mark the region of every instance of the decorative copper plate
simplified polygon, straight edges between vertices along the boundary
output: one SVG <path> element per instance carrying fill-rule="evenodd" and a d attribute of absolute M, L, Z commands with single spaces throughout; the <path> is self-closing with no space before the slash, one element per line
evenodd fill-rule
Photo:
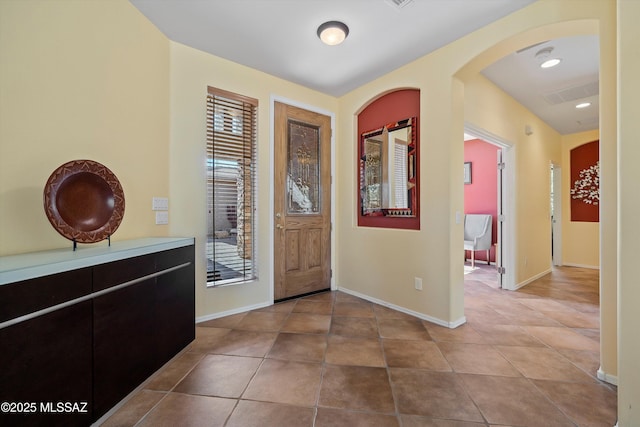
<path fill-rule="evenodd" d="M 110 237 L 117 229 L 123 219 L 125 202 L 123 189 L 115 175 L 105 166 L 97 162 L 89 160 L 74 160 L 60 166 L 52 173 L 47 182 L 44 191 L 44 206 L 47 217 L 55 229 L 64 237 L 79 243 L 94 243 Z"/>

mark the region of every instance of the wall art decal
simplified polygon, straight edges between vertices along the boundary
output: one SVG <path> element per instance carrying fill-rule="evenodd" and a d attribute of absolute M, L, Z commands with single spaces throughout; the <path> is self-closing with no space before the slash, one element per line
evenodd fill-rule
<path fill-rule="evenodd" d="M 599 141 L 594 141 L 577 147 L 571 150 L 570 154 L 571 186 L 570 190 L 571 204 L 571 221 L 592 222 L 599 222 L 600 173 L 599 156 Z"/>
<path fill-rule="evenodd" d="M 571 190 L 571 195 L 572 199 L 581 200 L 583 203 L 597 205 L 599 204 L 599 160 L 596 164 L 584 169 L 579 172 L 579 179 L 575 181 Z"/>

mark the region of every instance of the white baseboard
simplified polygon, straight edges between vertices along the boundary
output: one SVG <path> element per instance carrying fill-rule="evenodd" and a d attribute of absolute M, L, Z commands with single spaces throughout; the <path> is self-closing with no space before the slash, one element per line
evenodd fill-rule
<path fill-rule="evenodd" d="M 464 316 L 454 321 L 450 322 L 430 316 L 378 299 L 369 296 L 343 287 L 337 287 L 335 289 L 363 299 L 410 315 L 439 325 L 453 329 L 467 322 Z M 257 304 L 246 306 L 198 317 L 195 320 L 196 324 L 231 315 L 242 313 L 253 310 L 267 307 L 273 304 L 267 302 L 263 302 Z"/>
<path fill-rule="evenodd" d="M 476 258 L 475 262 L 476 264 L 481 263 L 479 264 L 492 265 L 496 265 L 496 263 L 494 262 L 488 262 L 485 260 L 477 260 Z M 468 262 L 469 262 L 470 264 L 471 260 L 470 258 L 466 259 L 465 258 L 465 263 Z"/>
<path fill-rule="evenodd" d="M 466 318 L 467 317 L 463 316 L 462 317 L 452 322 L 448 322 L 448 326 L 450 329 L 454 329 L 466 323 Z"/>
<path fill-rule="evenodd" d="M 408 309 L 367 295 L 343 287 L 339 287 L 338 290 L 340 291 L 357 297 L 395 310 L 430 322 L 441 326 L 453 329 L 467 322 L 464 316 L 452 322 L 449 322 Z"/>
<path fill-rule="evenodd" d="M 617 376 L 611 375 L 604 372 L 601 367 L 600 367 L 597 372 L 597 378 L 610 384 L 617 386 L 618 384 L 618 380 Z"/>
<path fill-rule="evenodd" d="M 195 319 L 196 324 L 215 319 L 235 314 L 243 313 L 251 310 L 263 308 L 273 304 L 266 302 L 256 304 L 242 307 L 212 314 L 199 317 Z"/>
<path fill-rule="evenodd" d="M 550 269 L 547 270 L 542 272 L 524 281 L 517 284 L 516 285 L 514 290 L 520 289 L 522 287 L 546 275 L 551 273 L 553 271 Z"/>
<path fill-rule="evenodd" d="M 575 267 L 582 268 L 599 270 L 601 268 L 598 266 L 588 265 L 573 263 L 564 263 L 563 261 L 562 266 L 571 267 Z"/>

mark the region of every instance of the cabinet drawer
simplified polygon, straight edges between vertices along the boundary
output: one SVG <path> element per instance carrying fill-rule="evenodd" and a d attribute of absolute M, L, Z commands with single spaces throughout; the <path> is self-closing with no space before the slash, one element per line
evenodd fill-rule
<path fill-rule="evenodd" d="M 188 246 L 186 247 L 178 248 L 166 251 L 160 252 L 157 255 L 157 263 L 156 267 L 157 271 L 159 271 L 179 265 L 189 262 L 194 262 L 194 246 Z"/>
<path fill-rule="evenodd" d="M 109 288 L 123 283 L 132 280 L 154 273 L 155 269 L 155 260 L 156 254 L 151 254 L 112 262 L 107 264 L 95 265 L 93 272 L 93 288 L 94 292 Z"/>
<path fill-rule="evenodd" d="M 2 322 L 49 307 L 86 295 L 91 294 L 91 268 L 83 268 L 49 276 L 22 281 L 0 286 L 0 322 Z"/>

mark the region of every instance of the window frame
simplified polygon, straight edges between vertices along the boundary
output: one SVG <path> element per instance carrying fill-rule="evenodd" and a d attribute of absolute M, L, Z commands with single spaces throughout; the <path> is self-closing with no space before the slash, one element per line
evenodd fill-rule
<path fill-rule="evenodd" d="M 256 219 L 257 167 L 257 124 L 258 100 L 218 88 L 208 86 L 206 108 L 206 169 L 207 213 L 207 240 L 205 246 L 207 281 L 207 287 L 215 287 L 239 284 L 257 280 L 258 276 L 256 251 L 257 245 Z M 227 231 L 215 229 L 223 222 L 217 218 L 224 215 L 228 218 Z M 242 175 L 235 177 L 235 196 L 232 174 Z M 216 171 L 222 177 L 216 179 Z M 234 212 L 232 200 L 236 203 Z M 215 242 L 224 239 L 228 242 Z M 228 264 L 220 264 L 225 260 Z"/>

